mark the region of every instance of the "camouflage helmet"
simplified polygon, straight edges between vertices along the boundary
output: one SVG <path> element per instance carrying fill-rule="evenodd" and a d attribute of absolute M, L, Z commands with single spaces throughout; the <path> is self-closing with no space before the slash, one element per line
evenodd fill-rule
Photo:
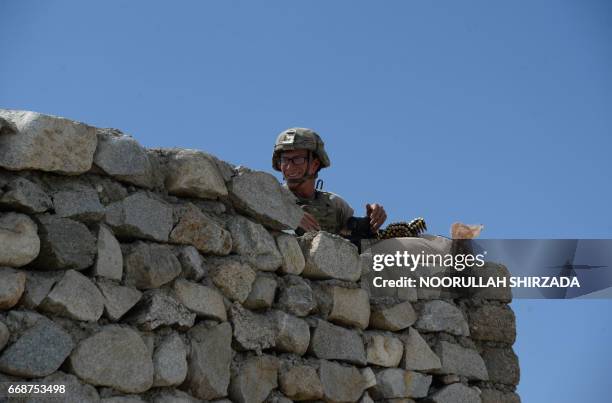
<path fill-rule="evenodd" d="M 280 152 L 287 151 L 305 149 L 313 152 L 320 162 L 320 169 L 322 169 L 330 166 L 330 161 L 324 147 L 324 142 L 316 132 L 310 129 L 304 128 L 291 128 L 280 133 L 276 140 L 273 153 L 272 164 L 273 169 L 280 171 Z"/>

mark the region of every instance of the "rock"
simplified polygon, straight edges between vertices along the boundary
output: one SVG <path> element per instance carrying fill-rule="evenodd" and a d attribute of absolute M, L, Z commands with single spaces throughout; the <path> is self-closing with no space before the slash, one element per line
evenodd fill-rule
<path fill-rule="evenodd" d="M 100 221 L 104 218 L 105 209 L 100 202 L 98 194 L 96 190 L 91 188 L 84 188 L 78 191 L 60 191 L 53 194 L 53 203 L 56 215 L 63 218 L 69 218 L 88 223 L 94 223 Z"/>
<path fill-rule="evenodd" d="M 315 400 L 322 399 L 324 395 L 323 386 L 315 368 L 305 365 L 297 365 L 282 370 L 279 377 L 280 385 L 280 390 L 288 397 L 294 401 L 311 400 Z"/>
<path fill-rule="evenodd" d="M 284 285 L 279 288 L 280 294 L 278 300 L 278 307 L 297 316 L 303 317 L 309 315 L 316 307 L 316 302 L 311 288 L 307 281 L 298 276 L 288 275 L 284 278 Z"/>
<path fill-rule="evenodd" d="M 70 356 L 70 365 L 73 372 L 80 378 L 90 384 L 100 386 L 108 386 L 125 393 L 140 393 L 146 391 L 152 386 L 154 369 L 150 353 L 139 334 L 134 330 L 116 325 L 109 325 L 94 335 L 81 341 Z"/>
<path fill-rule="evenodd" d="M 207 154 L 198 150 L 184 149 L 172 150 L 168 155 L 167 174 L 165 180 L 165 185 L 169 193 L 180 196 L 194 197 L 210 199 L 214 199 L 220 197 L 226 197 L 228 193 L 225 183 L 213 159 Z"/>
<path fill-rule="evenodd" d="M 26 279 L 25 273 L 16 271 L 10 268 L 4 268 L 0 267 L 0 310 L 6 310 L 15 306 L 21 297 L 25 289 Z"/>
<path fill-rule="evenodd" d="M 230 318 L 233 325 L 234 339 L 239 348 L 245 350 L 253 350 L 259 353 L 263 350 L 275 346 L 275 333 L 273 324 L 270 317 L 254 313 L 243 308 L 240 304 L 234 303 L 230 310 Z"/>
<path fill-rule="evenodd" d="M 213 283 L 217 286 L 226 297 L 233 301 L 244 302 L 250 293 L 254 282 L 256 278 L 256 273 L 250 268 L 248 264 L 244 264 L 236 260 L 228 259 L 220 259 L 216 261 L 216 267 L 210 271 Z"/>
<path fill-rule="evenodd" d="M 212 319 L 220 321 L 226 321 L 227 317 L 223 297 L 220 293 L 213 288 L 201 285 L 181 279 L 177 279 L 174 283 L 174 290 L 179 301 L 189 309 L 194 312 L 200 317 Z"/>
<path fill-rule="evenodd" d="M 505 343 L 510 345 L 514 344 L 516 337 L 516 323 L 515 316 L 511 308 L 507 306 L 484 305 L 468 311 L 470 333 L 472 338 L 478 340 L 500 342 Z"/>
<path fill-rule="evenodd" d="M 44 115 L 34 112 L 2 109 L 0 113 L 0 117 L 11 123 L 11 128 L 3 127 L 3 133 L 0 137 L 0 166 L 10 170 L 25 170 L 32 169 L 67 174 L 81 174 L 86 172 L 91 168 L 93 157 L 97 144 L 95 129 L 85 124 L 54 116 Z"/>
<path fill-rule="evenodd" d="M 207 268 L 205 265 L 204 260 L 195 247 L 189 245 L 187 246 L 180 247 L 178 254 L 179 263 L 181 263 L 183 276 L 188 280 L 199 281 L 207 274 Z"/>
<path fill-rule="evenodd" d="M 40 241 L 37 232 L 37 225 L 26 215 L 15 213 L 7 213 L 5 214 L 0 214 L 0 245 L 3 245 L 0 249 L 0 266 L 21 267 L 31 262 L 38 256 L 40 248 Z"/>
<path fill-rule="evenodd" d="M 131 396 L 115 396 L 103 398 L 101 399 L 101 403 L 146 403 L 146 401 L 137 396 L 133 395 Z"/>
<path fill-rule="evenodd" d="M 40 244 L 40 252 L 37 258 L 32 262 L 32 266 L 45 270 L 51 269 L 56 270 L 62 270 L 69 269 L 82 270 L 92 265 L 96 252 L 96 240 L 85 225 L 70 219 L 48 215 L 38 217 Z"/>
<path fill-rule="evenodd" d="M 229 254 L 232 249 L 232 239 L 230 233 L 224 229 L 203 213 L 194 205 L 190 203 L 183 210 L 180 219 L 178 223 L 171 232 L 170 237 L 171 242 L 180 244 L 191 245 L 195 247 L 201 252 L 206 254 L 225 255 Z"/>
<path fill-rule="evenodd" d="M 97 390 L 93 386 L 81 383 L 76 376 L 59 371 L 58 371 L 36 382 L 37 383 L 43 385 L 65 385 L 65 393 L 61 395 L 62 401 L 64 403 L 98 403 L 100 400 Z M 38 396 L 25 400 L 26 403 L 36 403 L 57 401 L 58 395 L 49 395 L 46 399 Z"/>
<path fill-rule="evenodd" d="M 117 285 L 109 281 L 98 281 L 97 285 L 104 299 L 104 312 L 106 317 L 112 321 L 118 321 L 133 307 L 138 303 L 142 296 L 142 292 L 130 287 Z"/>
<path fill-rule="evenodd" d="M 384 367 L 397 367 L 402 359 L 404 348 L 403 344 L 398 338 L 388 335 L 369 332 L 365 334 L 366 346 L 366 355 L 368 364 L 372 364 Z"/>
<path fill-rule="evenodd" d="M 7 327 L 4 323 L 0 321 L 0 351 L 2 351 L 8 342 L 9 341 L 10 333 L 9 329 Z"/>
<path fill-rule="evenodd" d="M 318 358 L 339 360 L 360 365 L 366 365 L 366 358 L 363 341 L 358 332 L 336 326 L 324 321 L 319 320 L 315 329 L 313 330 L 310 345 L 310 351 Z"/>
<path fill-rule="evenodd" d="M 178 333 L 172 332 L 161 340 L 157 346 L 153 355 L 154 375 L 153 386 L 158 387 L 180 385 L 185 379 L 187 375 L 187 363 L 186 356 L 187 352 L 186 347 Z"/>
<path fill-rule="evenodd" d="M 242 362 L 234 369 L 229 388 L 229 394 L 233 401 L 241 403 L 261 403 L 267 398 L 271 391 L 278 386 L 277 380 L 279 364 L 275 356 L 264 355 L 260 356 L 251 357 Z"/>
<path fill-rule="evenodd" d="M 282 352 L 292 353 L 300 356 L 305 354 L 308 348 L 310 340 L 310 330 L 306 321 L 280 311 L 273 311 L 271 314 L 272 322 L 274 323 L 275 337 L 275 349 Z"/>
<path fill-rule="evenodd" d="M 433 350 L 440 359 L 441 363 L 441 369 L 436 373 L 447 374 L 456 374 L 465 376 L 471 380 L 488 380 L 488 372 L 482 357 L 474 350 L 463 347 L 459 345 L 450 343 L 446 341 L 439 341 Z"/>
<path fill-rule="evenodd" d="M 446 386 L 439 390 L 429 397 L 432 403 L 453 403 L 457 402 L 474 403 L 481 403 L 480 394 L 477 389 L 466 386 L 460 383 L 453 383 L 452 385 Z"/>
<path fill-rule="evenodd" d="M 186 393 L 179 390 L 173 389 L 161 389 L 154 393 L 151 397 L 150 402 L 155 403 L 200 403 L 201 399 L 197 399 Z M 214 402 L 218 403 L 221 401 L 217 400 Z"/>
<path fill-rule="evenodd" d="M 305 261 L 303 253 L 295 236 L 282 233 L 276 237 L 276 242 L 278 249 L 282 256 L 283 260 L 282 266 L 279 269 L 281 273 L 287 274 L 300 275 L 304 269 L 305 265 Z"/>
<path fill-rule="evenodd" d="M 408 371 L 397 368 L 389 368 L 376 372 L 377 385 L 371 390 L 373 398 L 382 399 L 405 398 L 407 397 L 420 398 L 426 397 L 432 381 L 432 376 L 423 375 L 417 372 Z"/>
<path fill-rule="evenodd" d="M 232 252 L 239 254 L 247 260 L 251 265 L 260 270 L 265 271 L 274 271 L 282 265 L 283 259 L 272 236 L 261 224 L 257 224 L 242 216 L 234 216 L 229 220 L 227 225 L 232 237 Z"/>
<path fill-rule="evenodd" d="M 442 331 L 460 336 L 470 336 L 469 327 L 460 309 L 453 305 L 447 302 L 439 300 L 425 301 L 419 312 L 418 319 L 414 325 L 417 329 L 430 332 L 438 332 Z"/>
<path fill-rule="evenodd" d="M 190 328 L 194 325 L 196 314 L 192 313 L 172 297 L 168 295 L 162 290 L 151 290 L 144 293 L 140 301 L 127 317 L 125 321 L 136 324 L 141 330 L 150 331 L 162 326 L 175 326 L 181 329 L 186 329 Z"/>
<path fill-rule="evenodd" d="M 0 198 L 0 206 L 6 208 L 29 214 L 47 212 L 52 206 L 52 202 L 48 195 L 36 184 L 22 177 L 17 177 L 9 182 L 4 188 L 4 192 Z"/>
<path fill-rule="evenodd" d="M 304 212 L 296 203 L 296 198 L 288 190 L 283 188 L 274 176 L 268 173 L 243 170 L 234 175 L 228 185 L 228 190 L 233 206 L 238 210 L 253 218 L 267 227 L 280 230 L 297 228 Z"/>
<path fill-rule="evenodd" d="M 252 285 L 252 288 L 250 293 L 246 300 L 244 301 L 243 306 L 249 309 L 263 309 L 271 307 L 273 303 L 277 286 L 276 280 L 272 277 L 262 275 L 258 275 Z"/>
<path fill-rule="evenodd" d="M 397 331 L 404 329 L 414 324 L 417 319 L 417 316 L 410 302 L 406 301 L 390 307 L 385 307 L 374 309 L 370 316 L 370 327 L 382 330 Z"/>
<path fill-rule="evenodd" d="M 210 400 L 226 396 L 230 380 L 230 366 L 232 358 L 231 342 L 232 338 L 232 330 L 229 322 L 225 322 L 209 329 L 200 323 L 188 332 L 191 345 L 188 355 L 188 374 L 184 385 L 189 393 L 197 398 Z"/>
<path fill-rule="evenodd" d="M 375 386 L 377 383 L 375 374 L 373 370 L 369 367 L 365 367 L 360 371 L 365 383 L 365 388 L 368 389 Z"/>
<path fill-rule="evenodd" d="M 492 347 L 484 347 L 481 354 L 486 366 L 489 381 L 509 385 L 518 385 L 520 378 L 520 370 L 518 358 L 511 347 L 498 348 Z"/>
<path fill-rule="evenodd" d="M 319 377 L 323 386 L 324 394 L 327 401 L 336 402 L 354 402 L 358 400 L 365 389 L 365 382 L 360 372 L 355 367 L 349 366 L 345 366 L 335 362 L 324 360 L 320 360 Z"/>
<path fill-rule="evenodd" d="M 320 231 L 321 232 L 310 232 L 298 239 L 305 258 L 305 267 L 302 276 L 317 279 L 334 279 L 357 282 L 361 276 L 359 257 L 357 248 L 347 240 L 339 236 Z"/>
<path fill-rule="evenodd" d="M 93 283 L 85 276 L 74 270 L 68 270 L 39 306 L 44 311 L 77 320 L 96 322 L 101 316 L 104 309 L 104 299 L 99 291 Z"/>
<path fill-rule="evenodd" d="M 365 392 L 362 397 L 359 401 L 359 403 L 374 403 L 374 401 L 367 392 Z"/>
<path fill-rule="evenodd" d="M 173 225 L 173 217 L 172 208 L 166 203 L 158 200 L 150 196 L 144 192 L 137 192 L 127 197 L 121 201 L 113 203 L 107 206 L 105 222 L 112 228 L 115 235 L 121 239 L 131 240 L 132 239 L 142 239 L 163 242 L 167 242 L 171 230 Z"/>
<path fill-rule="evenodd" d="M 63 277 L 64 272 L 56 271 L 51 272 L 31 271 L 26 271 L 26 280 L 25 289 L 21 299 L 20 304 L 29 309 L 36 309 L 49 293 L 54 285 Z"/>
<path fill-rule="evenodd" d="M 427 343 L 414 328 L 410 328 L 407 334 L 402 335 L 402 339 L 404 343 L 404 354 L 401 365 L 402 368 L 407 370 L 426 371 L 435 370 L 441 368 L 441 363 L 439 358 L 431 349 Z"/>
<path fill-rule="evenodd" d="M 489 278 L 493 278 L 496 280 L 505 276 L 508 287 L 489 287 L 475 288 L 471 289 L 471 298 L 476 299 L 480 299 L 495 300 L 507 303 L 512 302 L 512 291 L 509 279 L 511 275 L 507 268 L 504 265 L 490 262 L 485 262 L 485 266 L 476 270 L 471 270 L 471 275 L 475 277 L 475 282 L 481 282 L 486 285 Z"/>
<path fill-rule="evenodd" d="M 61 327 L 49 320 L 45 318 L 39 320 L 19 337 L 16 342 L 6 348 L 0 356 L 0 371 L 15 376 L 28 378 L 43 377 L 51 374 L 57 370 L 68 356 L 74 347 L 73 339 Z"/>
<path fill-rule="evenodd" d="M 181 265 L 169 246 L 143 242 L 139 241 L 132 245 L 127 252 L 124 260 L 125 284 L 134 286 L 139 289 L 151 289 L 158 288 L 176 278 L 181 272 Z"/>
<path fill-rule="evenodd" d="M 482 389 L 481 395 L 480 395 L 482 403 L 520 403 L 521 401 L 520 397 L 516 393 L 512 392 L 504 392 L 493 389 Z"/>
<path fill-rule="evenodd" d="M 98 232 L 97 243 L 97 257 L 94 265 L 93 272 L 94 275 L 116 280 L 121 281 L 123 274 L 123 258 L 121 249 L 119 243 L 110 230 L 106 226 L 101 225 Z"/>
<path fill-rule="evenodd" d="M 97 129 L 98 146 L 94 156 L 94 163 L 108 175 L 122 181 L 146 188 L 154 188 L 157 184 L 153 172 L 153 168 L 146 151 L 134 138 L 115 129 Z"/>
<path fill-rule="evenodd" d="M 357 327 L 361 329 L 367 328 L 370 320 L 370 310 L 369 297 L 366 291 L 360 288 L 356 289 L 351 289 L 333 286 L 330 291 L 332 299 L 332 307 L 327 319 L 332 322 L 344 325 Z"/>

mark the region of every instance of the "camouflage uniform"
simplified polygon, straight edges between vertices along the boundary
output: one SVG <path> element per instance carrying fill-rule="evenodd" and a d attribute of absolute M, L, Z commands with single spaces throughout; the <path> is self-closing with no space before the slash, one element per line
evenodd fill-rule
<path fill-rule="evenodd" d="M 370 237 L 373 235 L 370 230 L 368 217 L 353 217 L 354 211 L 346 201 L 334 193 L 316 190 L 314 199 L 306 199 L 298 197 L 298 204 L 302 206 L 305 211 L 314 216 L 320 225 L 322 230 L 347 237 L 351 240 Z M 330 161 L 324 148 L 324 143 L 318 134 L 311 129 L 299 128 L 292 128 L 281 133 L 276 140 L 272 161 L 272 165 L 275 170 L 280 171 L 280 154 L 284 151 L 304 149 L 309 151 L 308 164 L 310 164 L 313 155 L 319 159 L 321 169 L 331 166 Z M 317 177 L 317 173 L 313 175 L 306 175 L 302 178 L 292 180 L 300 182 Z M 295 231 L 300 235 L 304 232 L 300 228 Z"/>

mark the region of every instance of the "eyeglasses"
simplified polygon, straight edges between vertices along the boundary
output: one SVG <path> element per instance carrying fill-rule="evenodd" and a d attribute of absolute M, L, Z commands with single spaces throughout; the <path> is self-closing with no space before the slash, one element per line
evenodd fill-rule
<path fill-rule="evenodd" d="M 291 158 L 285 157 L 281 157 L 280 160 L 280 164 L 286 166 L 291 162 L 294 165 L 303 165 L 307 160 L 307 158 L 303 156 L 298 156 L 296 157 Z"/>

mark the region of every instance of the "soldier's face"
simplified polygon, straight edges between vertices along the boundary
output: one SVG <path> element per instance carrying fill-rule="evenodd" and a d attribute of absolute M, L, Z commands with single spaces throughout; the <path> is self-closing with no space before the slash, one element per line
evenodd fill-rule
<path fill-rule="evenodd" d="M 282 172 L 285 179 L 301 179 L 306 173 L 310 174 L 314 174 L 318 168 L 320 164 L 317 158 L 313 158 L 309 168 L 308 163 L 308 150 L 294 150 L 282 152 L 280 157 L 281 161 L 280 166 Z"/>

